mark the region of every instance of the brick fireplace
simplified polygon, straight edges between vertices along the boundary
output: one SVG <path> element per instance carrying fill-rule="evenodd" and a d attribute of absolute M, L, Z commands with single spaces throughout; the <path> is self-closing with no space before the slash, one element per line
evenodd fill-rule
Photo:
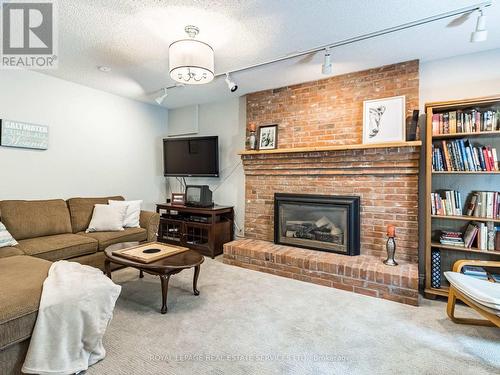
<path fill-rule="evenodd" d="M 245 177 L 245 239 L 226 244 L 224 252 L 224 262 L 235 265 L 414 305 L 418 304 L 418 227 L 417 223 L 419 148 L 414 146 L 349 149 L 318 151 L 310 149 L 317 146 L 361 144 L 362 134 L 362 101 L 366 100 L 401 95 L 406 95 L 407 116 L 418 107 L 418 61 L 412 61 L 278 89 L 247 95 L 247 120 L 258 125 L 278 124 L 279 138 L 278 149 L 297 149 L 292 151 L 271 153 L 251 153 L 242 155 Z M 287 194 L 358 197 L 360 202 L 360 217 L 359 256 L 350 256 L 309 249 L 300 249 L 291 241 L 275 245 L 275 206 L 274 196 L 282 193 Z M 388 224 L 396 224 L 398 267 L 384 266 L 381 261 L 386 255 L 385 244 L 386 240 L 385 231 Z M 293 222 L 288 228 L 293 232 Z"/>

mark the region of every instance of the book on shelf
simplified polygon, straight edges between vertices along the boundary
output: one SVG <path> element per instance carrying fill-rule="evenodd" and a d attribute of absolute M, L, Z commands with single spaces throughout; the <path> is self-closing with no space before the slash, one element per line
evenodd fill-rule
<path fill-rule="evenodd" d="M 470 248 L 471 248 L 474 241 L 477 236 L 477 234 L 479 230 L 478 226 L 477 226 L 473 224 L 469 224 L 466 229 L 463 238 L 464 236 L 464 243 L 465 247 Z"/>
<path fill-rule="evenodd" d="M 448 141 L 443 140 L 432 145 L 432 171 L 499 171 L 499 167 L 497 151 L 495 147 L 479 145 L 473 146 L 467 138 Z"/>
<path fill-rule="evenodd" d="M 500 109 L 495 110 L 489 109 L 491 110 L 471 109 L 473 110 L 461 110 L 432 114 L 432 133 L 433 135 L 466 133 L 488 131 L 495 131 L 500 130 Z"/>

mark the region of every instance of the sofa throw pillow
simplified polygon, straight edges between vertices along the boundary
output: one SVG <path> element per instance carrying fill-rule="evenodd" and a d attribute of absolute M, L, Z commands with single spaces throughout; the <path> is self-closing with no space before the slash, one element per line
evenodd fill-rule
<path fill-rule="evenodd" d="M 6 228 L 4 224 L 0 222 L 0 248 L 4 247 L 13 246 L 17 245 L 18 243 L 12 236 Z"/>
<path fill-rule="evenodd" d="M 112 231 L 122 231 L 124 230 L 123 226 L 127 207 L 125 206 L 119 206 L 103 204 L 95 204 L 94 208 L 91 221 L 86 231 L 87 233 L 91 232 Z"/>
<path fill-rule="evenodd" d="M 131 228 L 140 228 L 139 222 L 141 209 L 142 200 L 124 201 L 109 200 L 108 203 L 111 205 L 126 206 L 127 210 L 124 222 L 124 227 Z"/>

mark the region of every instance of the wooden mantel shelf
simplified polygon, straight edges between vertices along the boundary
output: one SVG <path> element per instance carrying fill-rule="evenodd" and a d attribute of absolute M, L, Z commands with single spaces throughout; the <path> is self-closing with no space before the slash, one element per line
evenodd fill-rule
<path fill-rule="evenodd" d="M 286 148 L 267 150 L 247 150 L 239 152 L 239 155 L 251 155 L 272 154 L 295 153 L 304 153 L 311 152 L 332 151 L 355 150 L 373 149 L 384 148 L 407 147 L 418 147 L 422 145 L 422 141 L 410 141 L 406 142 L 392 142 L 373 144 L 362 144 L 344 145 L 326 146 L 308 147 L 290 148 Z"/>

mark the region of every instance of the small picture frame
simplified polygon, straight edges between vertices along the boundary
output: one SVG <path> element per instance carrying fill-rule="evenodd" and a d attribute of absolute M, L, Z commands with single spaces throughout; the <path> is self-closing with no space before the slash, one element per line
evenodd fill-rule
<path fill-rule="evenodd" d="M 183 206 L 185 205 L 185 194 L 183 193 L 172 193 L 171 202 L 172 205 Z"/>
<path fill-rule="evenodd" d="M 405 101 L 405 96 L 397 96 L 393 97 L 371 100 L 363 101 L 363 144 L 398 142 L 404 142 L 406 130 Z"/>
<path fill-rule="evenodd" d="M 278 138 L 278 124 L 272 125 L 259 126 L 258 149 L 261 150 L 268 150 L 277 148 Z"/>

